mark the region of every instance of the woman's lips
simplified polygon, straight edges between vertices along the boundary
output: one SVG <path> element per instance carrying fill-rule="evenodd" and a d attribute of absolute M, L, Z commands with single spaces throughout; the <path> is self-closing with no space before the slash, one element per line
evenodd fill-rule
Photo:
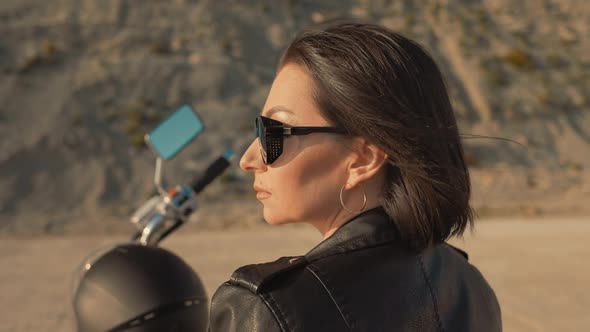
<path fill-rule="evenodd" d="M 272 195 L 268 192 L 262 191 L 257 191 L 256 195 L 257 199 L 262 200 L 267 198 L 271 196 Z"/>
<path fill-rule="evenodd" d="M 271 193 L 265 190 L 264 189 L 264 188 L 258 185 L 254 185 L 253 188 L 256 192 L 256 195 L 257 199 L 261 200 L 267 198 L 271 196 Z"/>

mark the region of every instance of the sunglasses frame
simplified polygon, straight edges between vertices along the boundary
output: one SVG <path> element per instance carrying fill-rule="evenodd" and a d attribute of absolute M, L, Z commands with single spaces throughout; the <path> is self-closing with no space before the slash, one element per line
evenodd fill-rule
<path fill-rule="evenodd" d="M 275 162 L 283 152 L 283 147 L 284 137 L 295 135 L 306 135 L 312 133 L 322 133 L 349 134 L 346 130 L 335 127 L 319 127 L 315 126 L 285 127 L 285 124 L 274 119 L 262 116 L 258 116 L 255 120 L 255 132 L 257 139 L 259 137 L 260 151 L 263 162 L 267 165 L 269 165 Z"/>

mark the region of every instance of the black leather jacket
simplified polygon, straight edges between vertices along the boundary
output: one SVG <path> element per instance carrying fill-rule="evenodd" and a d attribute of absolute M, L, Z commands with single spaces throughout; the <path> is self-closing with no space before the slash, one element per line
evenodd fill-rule
<path fill-rule="evenodd" d="M 401 246 L 396 228 L 381 207 L 363 212 L 344 225 L 304 256 L 281 258 L 275 262 L 244 266 L 235 271 L 230 280 L 222 285 L 213 296 L 210 312 L 210 331 L 398 331 L 501 331 L 501 317 L 499 304 L 493 291 L 478 270 L 468 263 L 465 253 L 445 243 L 431 247 L 419 253 L 410 252 Z"/>

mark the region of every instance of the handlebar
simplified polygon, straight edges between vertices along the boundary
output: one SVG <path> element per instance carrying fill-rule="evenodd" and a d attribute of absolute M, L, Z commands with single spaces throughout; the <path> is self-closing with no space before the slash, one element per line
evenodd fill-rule
<path fill-rule="evenodd" d="M 141 229 L 136 232 L 130 240 L 136 241 L 141 238 L 140 242 L 144 244 L 152 244 L 156 245 L 183 224 L 190 214 L 194 212 L 197 208 L 196 204 L 193 200 L 194 196 L 198 194 L 225 170 L 230 165 L 230 161 L 234 155 L 233 150 L 227 150 L 224 154 L 211 163 L 203 173 L 190 181 L 190 186 L 186 185 L 174 187 L 166 192 L 154 197 L 138 210 L 139 217 L 133 217 L 134 223 L 141 225 Z M 172 220 L 172 223 L 166 223 L 166 220 Z M 139 223 L 138 220 L 144 220 Z"/>
<path fill-rule="evenodd" d="M 217 177 L 230 165 L 230 161 L 233 156 L 233 151 L 226 151 L 223 156 L 221 156 L 216 160 L 205 170 L 204 174 L 194 178 L 190 183 L 191 188 L 192 188 L 195 194 L 199 193 L 209 184 Z"/>

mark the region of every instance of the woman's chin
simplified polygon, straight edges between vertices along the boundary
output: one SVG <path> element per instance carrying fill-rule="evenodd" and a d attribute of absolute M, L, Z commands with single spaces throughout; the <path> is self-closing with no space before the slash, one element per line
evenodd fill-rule
<path fill-rule="evenodd" d="M 278 216 L 268 210 L 268 208 L 264 207 L 263 210 L 263 217 L 266 223 L 270 225 L 279 225 L 292 223 L 293 222 L 288 219 L 284 218 L 284 215 L 280 215 Z"/>
<path fill-rule="evenodd" d="M 265 220 L 268 225 L 280 225 L 287 224 L 287 222 L 281 222 L 272 220 L 268 221 L 270 220 Z"/>

